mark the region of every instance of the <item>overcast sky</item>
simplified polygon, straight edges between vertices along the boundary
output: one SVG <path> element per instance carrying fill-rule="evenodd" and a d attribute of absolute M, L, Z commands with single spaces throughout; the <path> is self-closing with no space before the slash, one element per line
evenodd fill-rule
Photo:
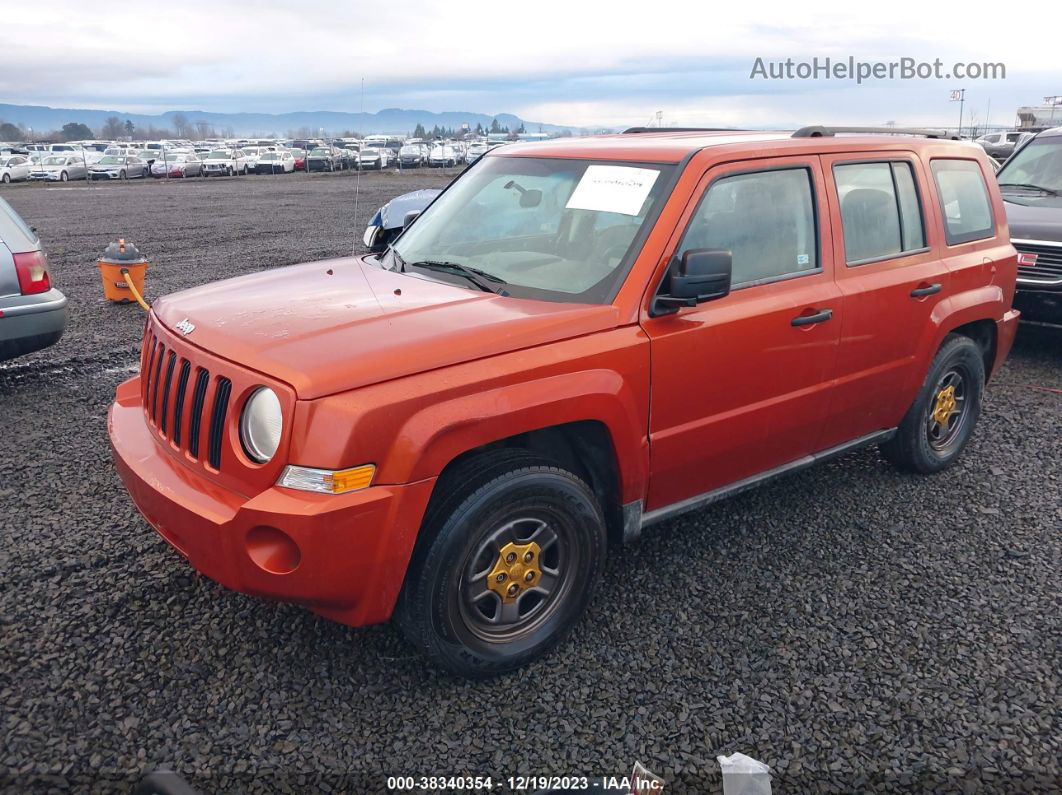
<path fill-rule="evenodd" d="M 886 4 L 825 1 L 815 5 L 767 0 L 750 3 L 542 0 L 508 3 L 377 2 L 186 0 L 168 6 L 137 7 L 108 0 L 49 0 L 4 16 L 0 68 L 0 102 L 141 112 L 184 110 L 279 112 L 305 110 L 373 111 L 390 107 L 517 114 L 528 120 L 583 126 L 645 124 L 658 109 L 669 125 L 791 125 L 815 122 L 877 124 L 956 124 L 959 105 L 948 103 L 948 89 L 967 88 L 967 111 L 1001 124 L 1013 122 L 1015 108 L 1062 92 L 1057 21 L 1038 15 L 1037 4 L 1014 4 L 1015 13 L 986 13 L 973 3 L 890 2 Z M 1004 62 L 1006 80 L 884 80 L 862 84 L 840 80 L 767 81 L 748 77 L 756 58 L 808 60 L 815 56 L 885 62 L 907 56 L 922 60 Z"/>

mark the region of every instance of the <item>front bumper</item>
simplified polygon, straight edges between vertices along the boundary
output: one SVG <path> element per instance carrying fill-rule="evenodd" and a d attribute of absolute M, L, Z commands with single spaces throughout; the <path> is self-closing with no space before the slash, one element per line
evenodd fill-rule
<path fill-rule="evenodd" d="M 1062 328 L 1062 290 L 1042 290 L 1020 289 L 1015 293 L 1014 306 L 1020 310 L 1022 322 L 1034 325 Z"/>
<path fill-rule="evenodd" d="M 115 465 L 136 506 L 158 533 L 204 575 L 235 591 L 302 605 L 323 616 L 354 627 L 388 620 L 398 596 L 422 517 L 435 479 L 404 485 L 382 485 L 345 495 L 312 494 L 274 486 L 250 498 L 225 489 L 166 453 L 143 415 L 139 377 L 120 384 L 107 421 Z"/>

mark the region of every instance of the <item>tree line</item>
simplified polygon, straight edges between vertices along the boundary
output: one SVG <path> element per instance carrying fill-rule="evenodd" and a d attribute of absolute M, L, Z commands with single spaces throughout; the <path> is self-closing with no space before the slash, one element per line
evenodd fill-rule
<path fill-rule="evenodd" d="M 232 128 L 219 129 L 205 121 L 190 121 L 183 113 L 177 113 L 171 118 L 172 128 L 157 127 L 153 125 L 139 126 L 128 119 L 124 120 L 117 116 L 109 116 L 98 129 L 94 130 L 84 123 L 70 121 L 59 129 L 46 132 L 33 131 L 21 124 L 15 124 L 0 120 L 0 141 L 22 141 L 31 139 L 35 141 L 60 142 L 79 140 L 155 140 L 173 138 L 196 140 L 223 137 L 235 137 Z"/>
<path fill-rule="evenodd" d="M 81 140 L 156 140 L 173 138 L 195 140 L 236 137 L 231 126 L 220 129 L 204 121 L 191 121 L 184 113 L 176 113 L 171 118 L 172 128 L 161 128 L 153 125 L 137 126 L 131 120 L 113 116 L 107 118 L 97 131 L 80 122 L 69 122 L 60 129 L 42 133 L 0 119 L 0 141 L 23 141 L 31 139 L 35 141 L 58 142 Z M 504 134 L 513 138 L 528 131 L 523 124 L 514 130 L 501 124 L 496 117 L 488 127 L 478 122 L 474 128 L 464 126 L 457 128 L 434 125 L 430 130 L 418 122 L 411 136 L 419 139 L 462 138 L 471 135 L 481 137 L 487 134 Z M 304 127 L 297 130 L 288 130 L 288 137 L 294 139 L 312 139 L 325 132 Z M 362 138 L 362 134 L 354 130 L 343 130 L 341 137 Z M 552 137 L 570 137 L 570 131 L 565 130 Z M 276 138 L 273 133 L 265 137 Z"/>

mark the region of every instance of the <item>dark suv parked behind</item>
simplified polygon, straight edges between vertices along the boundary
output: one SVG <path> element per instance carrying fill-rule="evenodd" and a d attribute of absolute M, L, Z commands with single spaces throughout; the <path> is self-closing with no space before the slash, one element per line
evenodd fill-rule
<path fill-rule="evenodd" d="M 1062 128 L 1055 128 L 1040 133 L 1017 151 L 997 174 L 1006 208 L 1012 242 L 1018 252 L 1017 292 L 1014 303 L 1022 312 L 1023 322 L 1062 327 Z"/>

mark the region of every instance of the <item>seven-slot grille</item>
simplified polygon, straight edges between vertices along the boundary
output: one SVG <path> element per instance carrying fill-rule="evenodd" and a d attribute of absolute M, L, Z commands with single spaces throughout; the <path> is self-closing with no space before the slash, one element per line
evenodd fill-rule
<path fill-rule="evenodd" d="M 149 328 L 146 333 L 142 353 L 141 384 L 143 405 L 146 417 L 160 435 L 177 448 L 186 451 L 193 459 L 203 460 L 202 452 L 211 469 L 220 470 L 226 418 L 232 390 L 231 379 L 215 375 L 171 349 Z"/>
<path fill-rule="evenodd" d="M 1013 243 L 1019 254 L 1027 254 L 1036 256 L 1036 264 L 1031 266 L 1018 266 L 1018 278 L 1050 283 L 1062 282 L 1062 246 L 1038 245 L 1022 241 Z"/>

